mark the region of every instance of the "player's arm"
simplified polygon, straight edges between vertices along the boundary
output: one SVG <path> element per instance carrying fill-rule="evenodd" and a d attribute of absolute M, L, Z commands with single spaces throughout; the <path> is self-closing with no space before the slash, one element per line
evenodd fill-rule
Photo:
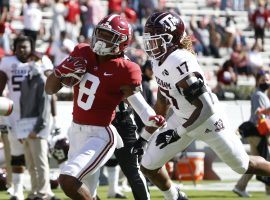
<path fill-rule="evenodd" d="M 170 105 L 168 100 L 161 94 L 160 90 L 158 90 L 157 96 L 157 100 L 153 108 L 156 113 L 156 114 L 161 115 L 164 117 L 166 117 L 169 106 Z M 154 133 L 157 129 L 158 128 L 154 127 L 146 126 L 144 131 L 143 129 L 143 132 L 147 131 L 150 134 Z"/>
<path fill-rule="evenodd" d="M 7 76 L 4 72 L 0 70 L 0 96 L 3 96 L 3 92 L 5 88 L 7 81 Z"/>
<path fill-rule="evenodd" d="M 211 95 L 208 91 L 204 83 L 202 76 L 198 73 L 191 73 L 177 83 L 176 85 L 179 91 L 191 104 L 195 106 L 195 108 L 193 112 L 187 120 L 182 126 L 178 126 L 176 130 L 170 129 L 164 132 L 160 133 L 157 137 L 156 141 L 156 145 L 161 149 L 165 147 L 169 144 L 175 142 L 181 138 L 181 135 L 189 131 L 190 130 L 195 128 L 201 124 L 211 116 L 214 112 L 214 101 Z"/>
<path fill-rule="evenodd" d="M 165 116 L 168 108 L 168 105 L 166 100 L 159 92 L 157 101 L 155 105 L 155 108 L 157 112 L 149 106 L 139 91 L 140 91 L 139 87 L 135 88 L 133 88 L 129 86 L 125 86 L 123 91 L 125 92 L 125 96 L 130 104 L 140 117 L 146 126 L 147 126 L 148 130 L 144 129 L 143 130 L 139 138 L 133 145 L 132 150 L 131 148 L 131 153 L 138 155 L 142 155 L 144 152 L 144 148 L 146 144 L 149 140 L 153 132 L 154 132 L 160 127 L 165 126 L 165 118 L 162 116 Z M 151 120 L 153 121 L 149 124 L 150 119 Z M 155 125 L 152 124 L 154 123 Z"/>
<path fill-rule="evenodd" d="M 121 87 L 121 91 L 123 92 L 124 96 L 135 111 L 141 119 L 146 126 L 156 127 L 158 128 L 164 126 L 166 123 L 165 119 L 161 115 L 157 115 L 156 113 L 146 101 L 142 95 L 140 91 L 140 86 L 128 85 L 126 85 Z"/>
<path fill-rule="evenodd" d="M 57 93 L 62 87 L 61 78 L 54 75 L 56 74 L 52 73 L 48 76 L 48 77 L 46 81 L 45 88 L 46 93 L 50 95 Z"/>
<path fill-rule="evenodd" d="M 195 106 L 195 109 L 191 115 L 183 125 L 184 128 L 188 130 L 192 129 L 198 126 L 211 116 L 214 112 L 214 101 L 211 94 L 207 89 L 203 80 L 202 76 L 198 73 L 192 73 L 188 75 L 183 79 L 176 84 L 178 88 L 183 94 L 187 101 L 189 101 L 191 104 Z"/>
<path fill-rule="evenodd" d="M 53 94 L 58 92 L 62 87 L 64 85 L 68 87 L 71 87 L 80 82 L 84 74 L 86 73 L 87 61 L 85 58 L 80 55 L 82 50 L 77 46 L 70 54 L 59 66 L 55 67 L 52 74 L 50 74 L 46 81 L 45 90 L 47 94 Z M 67 83 L 64 82 L 67 81 Z"/>

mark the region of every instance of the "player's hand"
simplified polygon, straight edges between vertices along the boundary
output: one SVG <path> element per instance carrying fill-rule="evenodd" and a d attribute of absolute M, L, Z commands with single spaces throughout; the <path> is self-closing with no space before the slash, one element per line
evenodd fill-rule
<path fill-rule="evenodd" d="M 161 133 L 157 136 L 156 142 L 156 146 L 159 146 L 160 149 L 162 149 L 168 145 L 174 142 L 175 142 L 181 138 L 177 133 L 176 130 L 175 130 L 170 129 L 166 131 Z"/>
<path fill-rule="evenodd" d="M 255 115 L 256 114 L 259 116 L 263 114 L 264 109 L 263 108 L 259 108 L 255 111 Z"/>
<path fill-rule="evenodd" d="M 86 72 L 87 60 L 82 57 L 75 57 L 69 56 L 63 63 L 54 69 L 54 73 L 56 77 L 60 78 L 67 77 L 72 77 L 75 75 L 81 75 L 85 73 Z"/>
<path fill-rule="evenodd" d="M 0 124 L 0 133 L 5 134 L 9 133 L 8 132 L 8 128 L 7 125 Z"/>
<path fill-rule="evenodd" d="M 144 149 L 147 143 L 147 141 L 141 137 L 138 137 L 140 138 L 136 141 L 131 149 L 131 153 L 137 155 L 143 155 L 144 153 Z"/>
<path fill-rule="evenodd" d="M 29 132 L 28 138 L 32 139 L 36 139 L 39 138 L 37 134 L 38 133 L 32 132 L 30 134 Z"/>
<path fill-rule="evenodd" d="M 149 117 L 147 126 L 162 128 L 165 128 L 167 124 L 166 120 L 165 119 L 162 115 L 157 115 Z"/>

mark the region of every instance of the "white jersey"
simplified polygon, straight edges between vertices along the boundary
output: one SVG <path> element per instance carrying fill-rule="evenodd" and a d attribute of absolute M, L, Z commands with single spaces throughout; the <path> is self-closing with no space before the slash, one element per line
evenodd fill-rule
<path fill-rule="evenodd" d="M 2 71 L 6 74 L 7 78 L 7 85 L 8 93 L 7 97 L 11 99 L 14 102 L 12 114 L 8 117 L 8 121 L 12 128 L 14 125 L 15 121 L 19 119 L 20 115 L 20 102 L 21 88 L 21 84 L 24 79 L 28 73 L 30 69 L 30 64 L 32 63 L 23 63 L 18 60 L 16 56 L 10 56 L 2 58 L 0 65 L 0 71 Z M 53 68 L 53 67 L 52 63 L 47 60 L 46 56 L 42 58 L 42 62 L 40 62 L 40 66 L 44 72 L 45 71 L 48 70 Z"/>
<path fill-rule="evenodd" d="M 166 97 L 170 102 L 175 113 L 182 118 L 188 119 L 195 109 L 195 107 L 187 101 L 185 97 L 183 96 L 183 92 L 179 90 L 175 85 L 189 74 L 193 72 L 197 72 L 201 74 L 205 82 L 204 74 L 202 70 L 197 61 L 196 57 L 190 52 L 184 49 L 177 49 L 169 55 L 163 63 L 159 67 L 158 61 L 152 60 L 153 67 L 153 71 L 157 82 L 160 88 L 162 95 Z M 208 88 L 209 92 L 211 90 Z"/>
<path fill-rule="evenodd" d="M 194 55 L 186 50 L 182 50 L 178 49 L 169 55 L 160 67 L 156 61 L 153 62 L 153 70 L 158 84 L 163 95 L 171 102 L 174 112 L 168 119 L 166 129 L 162 129 L 158 132 L 154 133 L 149 143 L 146 151 L 142 158 L 141 165 L 148 169 L 156 169 L 161 167 L 178 153 L 187 148 L 194 140 L 198 139 L 209 145 L 219 157 L 223 161 L 229 165 L 233 170 L 239 173 L 245 173 L 248 168 L 249 161 L 249 157 L 245 151 L 243 145 L 238 137 L 231 128 L 231 127 L 226 118 L 219 108 L 218 100 L 207 86 L 207 89 L 212 98 L 214 109 L 214 113 L 206 119 L 202 121 L 190 130 L 181 132 L 183 128 L 182 124 L 187 120 L 194 111 L 195 107 L 187 101 L 183 95 L 183 91 L 178 91 L 176 84 L 192 72 L 200 73 L 205 82 L 205 79 L 202 71 Z M 160 149 L 156 144 L 157 137 L 163 132 L 169 129 L 177 129 L 181 134 L 180 139 L 175 142 L 168 145 L 164 148 Z M 204 115 L 200 115 L 200 117 L 205 117 Z"/>

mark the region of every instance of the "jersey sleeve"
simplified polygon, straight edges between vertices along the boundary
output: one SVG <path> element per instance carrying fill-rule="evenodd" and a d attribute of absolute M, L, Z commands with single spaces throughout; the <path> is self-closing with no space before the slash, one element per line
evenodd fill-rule
<path fill-rule="evenodd" d="M 140 66 L 135 63 L 128 61 L 125 62 L 125 63 L 127 66 L 126 71 L 122 74 L 121 78 L 123 78 L 123 84 L 126 85 L 133 85 L 137 86 L 141 85 L 142 77 L 142 73 L 140 67 Z"/>
<path fill-rule="evenodd" d="M 184 78 L 189 74 L 196 71 L 199 72 L 200 72 L 200 67 L 195 56 L 191 53 L 187 51 L 181 51 L 181 53 L 175 54 L 173 54 L 170 58 L 168 65 L 170 71 L 168 72 L 170 76 L 170 78 L 174 85 Z"/>

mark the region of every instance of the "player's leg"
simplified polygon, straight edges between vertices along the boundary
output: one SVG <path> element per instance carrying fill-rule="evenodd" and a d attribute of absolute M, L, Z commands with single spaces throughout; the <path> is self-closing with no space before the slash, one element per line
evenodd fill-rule
<path fill-rule="evenodd" d="M 130 147 L 122 147 L 124 148 L 117 149 L 115 152 L 117 159 L 122 170 L 124 174 L 127 178 L 131 188 L 135 200 L 145 200 L 150 199 L 150 195 L 148 189 L 146 180 L 144 176 L 140 170 L 139 169 L 139 165 L 137 156 L 132 154 L 131 153 Z"/>
<path fill-rule="evenodd" d="M 114 126 L 103 127 L 80 125 L 73 123 L 71 128 L 69 131 L 69 139 L 70 143 L 69 158 L 65 166 L 62 168 L 59 180 L 61 186 L 66 195 L 72 199 L 78 200 L 82 199 L 87 200 L 92 200 L 95 194 L 89 192 L 94 190 L 95 192 L 96 188 L 88 188 L 83 184 L 82 180 L 87 174 L 91 175 L 96 173 L 102 165 L 103 166 L 112 155 L 115 149 L 116 145 L 116 136 L 117 132 Z M 96 184 L 91 184 L 95 186 Z"/>
<path fill-rule="evenodd" d="M 34 167 L 35 167 L 38 180 L 36 191 L 37 191 L 37 196 L 44 199 L 48 198 L 49 199 L 55 196 L 52 191 L 50 185 L 50 170 L 48 156 L 48 143 L 46 139 L 40 138 L 36 138 L 38 139 L 27 139 L 29 143 L 31 153 L 33 160 Z M 34 153 L 39 151 L 39 154 Z"/>
<path fill-rule="evenodd" d="M 8 135 L 8 136 L 10 144 L 11 156 L 12 176 L 12 183 L 14 187 L 14 191 L 12 195 L 13 196 L 17 197 L 18 199 L 22 199 L 24 198 L 23 193 L 23 187 L 24 171 L 25 161 L 24 154 L 24 150 L 23 145 L 19 142 L 17 138 L 14 137 L 13 133 L 9 134 Z"/>
<path fill-rule="evenodd" d="M 31 188 L 28 195 L 29 198 L 34 197 L 35 197 L 37 190 L 38 180 L 39 182 L 36 171 L 34 164 L 34 160 L 31 153 L 29 141 L 31 139 L 25 139 L 23 143 L 24 147 L 25 157 L 26 165 L 30 176 L 31 184 Z"/>
<path fill-rule="evenodd" d="M 254 174 L 262 176 L 270 176 L 270 162 L 266 161 L 263 157 L 259 156 L 249 156 L 249 165 L 247 171 L 244 173 L 249 174 Z"/>
<path fill-rule="evenodd" d="M 242 174 L 246 173 L 247 174 L 255 174 L 265 176 L 270 176 L 270 163 L 263 158 L 259 156 L 248 156 L 240 139 L 236 134 L 236 133 L 231 130 L 229 124 L 226 119 L 220 114 L 217 113 L 212 116 L 202 125 L 192 132 L 201 132 L 197 136 L 197 138 L 207 143 L 224 162 L 229 165 L 232 169 L 238 173 Z M 204 133 L 203 129 L 208 129 L 207 133 Z"/>
<path fill-rule="evenodd" d="M 59 180 L 60 184 L 62 189 L 66 195 L 70 198 L 74 200 L 76 199 L 81 200 L 92 200 L 92 196 L 89 191 L 86 185 L 82 184 L 84 183 L 75 177 L 69 175 L 61 174 L 60 173 Z"/>
<path fill-rule="evenodd" d="M 135 155 L 131 153 L 131 148 L 136 140 L 136 124 L 135 126 L 132 119 L 132 115 L 129 115 L 131 116 L 124 119 L 126 120 L 119 121 L 114 124 L 122 139 L 124 144 L 124 147 L 115 150 L 115 155 L 124 174 L 127 178 L 132 190 L 133 195 L 135 200 L 145 200 L 150 199 L 150 195 L 148 189 L 146 180 L 144 176 L 140 170 L 139 169 L 138 156 Z"/>
<path fill-rule="evenodd" d="M 100 170 L 99 168 L 94 174 L 87 174 L 82 180 L 82 181 L 85 185 L 89 191 L 93 199 L 93 200 L 98 199 L 97 192 L 97 188 L 99 184 Z"/>
<path fill-rule="evenodd" d="M 157 186 L 163 193 L 166 199 L 187 199 L 184 194 L 180 193 L 179 188 L 173 184 L 167 172 L 163 167 L 161 170 L 161 167 L 178 153 L 184 150 L 194 139 L 186 134 L 182 135 L 180 139 L 176 142 L 172 143 L 161 150 L 155 143 L 157 135 L 156 133 L 152 137 L 148 147 L 142 159 L 141 164 L 141 169 L 144 174 L 149 178 L 151 182 Z"/>
<path fill-rule="evenodd" d="M 119 188 L 119 178 L 120 168 L 117 160 L 114 155 L 107 161 L 107 162 L 105 165 L 107 170 L 108 178 L 108 186 L 107 197 L 110 198 L 119 198 L 123 199 L 127 197 L 123 194 L 122 193 Z"/>
<path fill-rule="evenodd" d="M 253 174 L 244 174 L 237 182 L 233 190 L 233 192 L 237 193 L 240 196 L 248 197 L 250 196 L 247 191 L 246 193 L 246 188 L 248 183 L 251 179 L 253 176 Z M 257 136 L 248 136 L 250 137 L 246 137 L 246 139 L 250 145 L 250 154 L 253 155 L 259 155 L 259 153 L 257 149 L 257 147 L 261 140 L 261 137 Z"/>
<path fill-rule="evenodd" d="M 7 185 L 8 191 L 10 187 L 11 189 L 12 183 L 12 173 L 11 162 L 10 145 L 8 138 L 8 133 L 10 132 L 9 128 L 5 125 L 1 128 L 3 129 L 0 128 L 1 136 L 2 141 L 4 145 L 5 164 L 6 171 L 7 175 Z M 13 191 L 13 188 L 12 189 Z"/>

